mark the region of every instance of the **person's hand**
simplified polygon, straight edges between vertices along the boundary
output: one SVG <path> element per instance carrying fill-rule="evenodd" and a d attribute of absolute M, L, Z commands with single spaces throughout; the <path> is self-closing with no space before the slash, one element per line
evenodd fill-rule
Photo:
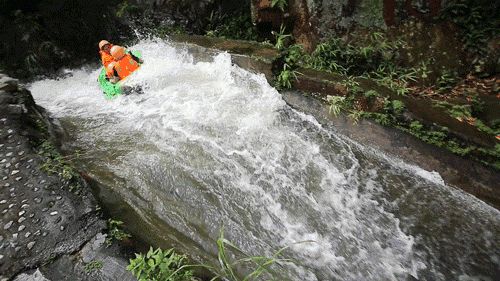
<path fill-rule="evenodd" d="M 114 84 L 118 82 L 119 82 L 119 78 L 117 77 L 113 77 L 109 79 L 110 82 Z"/>

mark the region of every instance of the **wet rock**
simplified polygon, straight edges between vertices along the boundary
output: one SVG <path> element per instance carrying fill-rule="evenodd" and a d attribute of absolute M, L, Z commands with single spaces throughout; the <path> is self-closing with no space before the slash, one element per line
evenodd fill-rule
<path fill-rule="evenodd" d="M 45 278 L 43 274 L 41 273 L 39 269 L 36 270 L 36 271 L 30 274 L 25 273 L 18 275 L 14 281 L 50 281 L 50 280 Z"/>
<path fill-rule="evenodd" d="M 132 274 L 125 269 L 129 261 L 119 254 L 119 247 L 115 244 L 108 248 L 104 243 L 106 235 L 102 234 L 97 234 L 92 240 L 85 244 L 78 254 L 76 259 L 68 255 L 63 256 L 52 263 L 44 266 L 41 270 L 46 277 L 52 280 L 65 280 L 63 274 L 67 276 L 72 276 L 73 280 L 88 280 L 88 274 L 85 270 L 85 265 L 95 260 L 102 262 L 103 266 L 102 270 L 96 271 L 91 273 L 91 280 L 112 281 L 116 280 L 125 281 L 136 281 Z"/>
<path fill-rule="evenodd" d="M 7 92 L 12 92 L 17 90 L 18 88 L 18 80 L 11 78 L 7 76 L 2 76 L 4 77 L 0 77 L 0 90 Z"/>

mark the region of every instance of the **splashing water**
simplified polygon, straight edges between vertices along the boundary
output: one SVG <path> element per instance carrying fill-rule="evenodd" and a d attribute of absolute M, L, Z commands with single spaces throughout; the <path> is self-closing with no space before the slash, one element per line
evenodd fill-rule
<path fill-rule="evenodd" d="M 194 55 L 172 43 L 152 41 L 142 41 L 131 49 L 142 50 L 145 63 L 130 79 L 129 84 L 142 86 L 145 94 L 124 96 L 111 100 L 104 99 L 96 81 L 99 69 L 72 70 L 70 77 L 35 82 L 30 86 L 37 103 L 45 107 L 64 124 L 73 135 L 72 146 L 85 152 L 83 161 L 90 173 L 117 193 L 153 228 L 158 224 L 167 225 L 183 238 L 170 237 L 195 256 L 209 259 L 214 252 L 213 245 L 222 224 L 225 228 L 227 238 L 250 254 L 268 254 L 283 246 L 292 245 L 285 255 L 295 260 L 275 269 L 278 279 L 303 280 L 467 280 L 493 280 L 500 272 L 500 213 L 473 197 L 445 185 L 439 176 L 373 151 L 340 135 L 322 128 L 312 117 L 296 111 L 287 106 L 277 91 L 268 84 L 263 76 L 250 73 L 231 64 L 230 54 L 222 53 L 214 55 Z M 293 244 L 311 240 L 315 242 Z"/>

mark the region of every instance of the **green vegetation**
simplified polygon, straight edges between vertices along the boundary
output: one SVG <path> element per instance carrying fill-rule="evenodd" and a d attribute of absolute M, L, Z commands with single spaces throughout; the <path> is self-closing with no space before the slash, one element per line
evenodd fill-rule
<path fill-rule="evenodd" d="M 484 0 L 457 0 L 455 1 L 447 1 L 446 5 L 441 14 L 440 19 L 451 21 L 460 28 L 464 47 L 473 57 L 473 70 L 477 73 L 481 73 L 485 70 L 486 56 L 488 56 L 487 44 L 488 40 L 499 34 L 500 27 L 498 19 L 500 15 L 498 5 Z"/>
<path fill-rule="evenodd" d="M 404 43 L 400 41 L 389 41 L 383 33 L 374 32 L 364 46 L 358 46 L 350 44 L 339 38 L 332 38 L 318 45 L 314 52 L 313 52 L 309 61 L 309 66 L 319 70 L 325 70 L 346 75 L 360 75 L 367 74 L 374 71 L 390 67 L 395 69 L 394 59 L 397 55 L 398 48 Z"/>
<path fill-rule="evenodd" d="M 134 276 L 140 281 L 188 281 L 193 280 L 193 272 L 186 263 L 187 261 L 187 257 L 176 253 L 171 249 L 164 251 L 159 248 L 154 251 L 151 247 L 145 255 L 137 253 L 135 258 L 130 260 L 127 270 L 131 271 Z"/>
<path fill-rule="evenodd" d="M 118 5 L 117 8 L 116 13 L 115 11 L 116 16 L 120 18 L 125 16 L 127 14 L 131 14 L 139 12 L 141 10 L 137 5 L 131 4 L 126 0 L 125 0 Z"/>
<path fill-rule="evenodd" d="M 102 261 L 94 260 L 85 265 L 84 269 L 87 274 L 93 273 L 93 272 L 101 270 L 103 268 L 103 264 Z"/>
<path fill-rule="evenodd" d="M 183 34 L 187 33 L 184 27 L 180 25 L 160 25 L 160 26 L 153 29 L 153 34 L 158 37 L 161 38 L 165 38 L 171 35 L 176 35 Z"/>
<path fill-rule="evenodd" d="M 330 105 L 330 112 L 335 116 L 337 116 L 347 107 L 346 98 L 341 96 L 328 96 L 327 99 Z"/>
<path fill-rule="evenodd" d="M 471 96 L 470 98 L 471 104 L 454 104 L 444 101 L 439 101 L 434 103 L 434 106 L 442 109 L 446 112 L 452 117 L 462 122 L 466 122 L 474 126 L 479 130 L 493 136 L 497 136 L 500 135 L 500 120 L 497 119 L 492 121 L 490 127 L 484 122 L 477 117 L 477 114 L 481 112 L 483 106 L 481 102 L 480 103 L 476 96 Z"/>
<path fill-rule="evenodd" d="M 223 229 L 221 229 L 219 238 L 218 238 L 217 243 L 219 267 L 218 268 L 210 267 L 206 267 L 217 275 L 212 280 L 248 281 L 254 280 L 258 280 L 268 274 L 265 278 L 268 280 L 276 280 L 270 276 L 271 272 L 271 266 L 272 266 L 281 262 L 290 261 L 286 259 L 280 258 L 283 252 L 287 247 L 277 250 L 271 257 L 259 256 L 250 256 L 226 239 L 224 238 Z M 244 277 L 240 277 L 236 272 L 236 268 L 247 268 L 251 270 Z M 230 258 L 230 252 L 237 254 L 244 256 L 242 258 L 236 259 Z"/>
<path fill-rule="evenodd" d="M 363 118 L 369 118 L 385 126 L 392 126 L 408 132 L 426 142 L 447 149 L 456 154 L 473 158 L 489 165 L 498 167 L 498 157 L 495 149 L 471 145 L 450 134 L 447 129 L 437 125 L 425 126 L 414 120 L 408 120 L 409 114 L 405 116 L 406 108 L 403 102 L 390 93 L 385 92 L 382 94 L 374 90 L 365 90 L 360 85 L 361 81 L 371 80 L 401 96 L 411 93 L 438 95 L 442 96 L 450 93 L 461 80 L 456 70 L 442 69 L 437 73 L 433 73 L 433 59 L 431 58 L 412 67 L 401 64 L 398 59 L 402 56 L 401 51 L 407 47 L 407 43 L 397 39 L 388 39 L 385 34 L 376 32 L 365 38 L 350 42 L 337 38 L 331 38 L 319 44 L 311 54 L 306 53 L 300 45 L 292 45 L 293 39 L 283 28 L 275 34 L 276 42 L 275 48 L 280 50 L 280 71 L 276 75 L 276 87 L 281 88 L 291 88 L 294 81 L 300 73 L 296 71 L 301 67 L 339 74 L 346 78 L 341 83 L 348 92 L 343 96 L 327 96 L 326 101 L 329 105 L 331 113 L 336 116 L 343 112 L 356 123 Z M 486 122 L 478 118 L 484 106 L 476 94 L 462 92 L 466 100 L 463 104 L 443 101 L 431 101 L 435 107 L 441 108 L 452 117 L 474 126 L 481 131 L 498 138 L 500 134 L 500 121 L 492 120 Z"/>
<path fill-rule="evenodd" d="M 54 145 L 50 140 L 44 140 L 41 144 L 37 146 L 38 154 L 43 157 L 44 161 L 40 169 L 50 175 L 55 174 L 70 183 L 69 187 L 70 191 L 77 191 L 81 186 L 80 177 L 77 171 L 71 166 L 67 160 L 67 157 L 62 156 Z"/>
<path fill-rule="evenodd" d="M 281 72 L 277 75 L 276 87 L 280 89 L 284 88 L 288 89 L 292 87 L 292 81 L 297 79 L 297 74 L 301 74 L 295 70 L 298 66 L 300 60 L 304 53 L 302 47 L 299 45 L 295 45 L 285 48 L 288 44 L 292 37 L 290 34 L 286 34 L 285 27 L 282 25 L 279 32 L 272 32 L 275 37 L 275 48 L 282 51 L 283 64 Z"/>
<path fill-rule="evenodd" d="M 476 146 L 469 146 L 465 144 L 461 144 L 458 140 L 454 138 L 449 136 L 447 128 L 443 127 L 437 127 L 437 129 L 433 129 L 427 128 L 418 121 L 411 122 L 409 127 L 399 127 L 408 132 L 422 140 L 428 143 L 441 147 L 445 148 L 458 155 L 463 156 L 467 155 L 476 150 Z"/>
<path fill-rule="evenodd" d="M 373 33 L 364 45 L 359 45 L 350 44 L 339 38 L 332 38 L 319 44 L 314 51 L 310 54 L 305 53 L 299 45 L 293 45 L 289 46 L 291 35 L 285 33 L 284 27 L 279 33 L 275 33 L 276 43 L 275 47 L 283 52 L 281 56 L 287 66 L 283 67 L 282 71 L 291 71 L 299 67 L 303 67 L 340 74 L 346 76 L 369 78 L 401 95 L 409 93 L 410 84 L 427 78 L 430 71 L 425 63 L 420 64 L 417 68 L 411 68 L 400 66 L 395 62 L 399 54 L 399 50 L 405 43 L 399 40 L 391 41 L 385 37 L 384 33 Z M 285 78 L 291 75 L 284 74 Z"/>
<path fill-rule="evenodd" d="M 288 41 L 293 37 L 289 34 L 286 34 L 286 30 L 285 26 L 281 25 L 280 28 L 279 32 L 275 32 L 273 31 L 272 33 L 275 37 L 275 42 L 276 40 L 275 47 L 275 48 L 279 50 L 283 50 L 289 43 Z"/>
<path fill-rule="evenodd" d="M 144 280 L 163 281 L 183 281 L 196 280 L 193 276 L 193 270 L 196 268 L 204 268 L 210 270 L 214 275 L 211 281 L 219 280 L 238 281 L 253 281 L 265 279 L 266 280 L 276 280 L 271 275 L 271 266 L 291 260 L 279 258 L 288 247 L 281 248 L 270 257 L 260 256 L 250 256 L 226 239 L 225 239 L 222 228 L 219 237 L 217 240 L 218 260 L 219 263 L 217 267 L 204 264 L 187 264 L 187 258 L 182 255 L 176 254 L 173 249 L 166 250 L 158 249 L 154 250 L 151 248 L 146 255 L 140 254 L 136 254 L 136 258 L 130 260 L 127 270 L 131 271 L 136 278 L 140 281 Z M 245 269 L 247 273 L 242 276 L 236 270 Z M 235 258 L 240 255 L 242 258 Z"/>
<path fill-rule="evenodd" d="M 399 94 L 404 95 L 408 93 L 410 84 L 428 77 L 429 71 L 427 68 L 427 64 L 423 63 L 415 68 L 410 68 L 398 65 L 397 60 L 400 48 L 404 46 L 405 42 L 398 40 L 391 41 L 382 33 L 374 32 L 365 43 L 357 45 L 347 43 L 339 38 L 333 38 L 318 45 L 314 52 L 310 56 L 306 56 L 305 62 L 304 66 L 319 70 L 327 71 L 348 76 L 371 78 L 379 84 L 385 86 Z"/>
<path fill-rule="evenodd" d="M 108 218 L 107 225 L 108 231 L 106 241 L 105 239 L 105 243 L 109 248 L 113 242 L 114 241 L 123 241 L 123 240 L 131 237 L 131 235 L 127 233 L 122 229 L 123 225 L 123 222 L 119 220 L 109 219 Z"/>
<path fill-rule="evenodd" d="M 283 64 L 283 69 L 279 74 L 277 78 L 276 85 L 277 88 L 284 88 L 288 89 L 292 87 L 292 80 L 296 80 L 297 79 L 297 75 L 298 71 L 292 70 L 288 64 Z"/>
<path fill-rule="evenodd" d="M 272 0 L 271 5 L 271 7 L 277 7 L 282 11 L 286 10 L 285 9 L 288 5 L 288 1 L 286 0 Z"/>
<path fill-rule="evenodd" d="M 258 37 L 256 28 L 252 23 L 249 13 L 241 13 L 234 15 L 230 15 L 222 14 L 218 12 L 212 12 L 207 19 L 205 30 L 205 35 L 215 37 L 242 40 L 256 41 Z"/>
<path fill-rule="evenodd" d="M 364 91 L 354 77 L 348 77 L 343 84 L 348 90 L 349 94 L 346 96 L 328 96 L 326 100 L 330 107 L 330 111 L 334 116 L 338 116 L 343 112 L 356 123 L 363 118 L 369 118 L 384 126 L 392 126 L 409 133 L 429 144 L 444 148 L 455 154 L 462 156 L 467 156 L 497 169 L 500 169 L 500 145 L 497 144 L 494 148 L 487 148 L 469 144 L 463 141 L 449 132 L 448 128 L 437 125 L 427 126 L 416 120 L 407 120 L 404 116 L 406 108 L 403 102 L 399 100 L 381 96 L 379 93 L 373 90 Z M 480 120 L 473 117 L 473 105 L 456 105 L 445 102 L 439 102 L 434 105 L 444 109 L 451 116 L 461 120 L 468 121 L 475 126 L 480 130 L 495 136 L 500 134 L 500 120 L 493 122 L 494 126 L 490 127 L 486 125 Z"/>
<path fill-rule="evenodd" d="M 456 83 L 458 79 L 458 75 L 456 72 L 448 70 L 443 70 L 445 71 L 442 71 L 440 76 L 438 77 L 436 81 L 437 91 L 440 93 L 447 92 L 451 90 Z"/>

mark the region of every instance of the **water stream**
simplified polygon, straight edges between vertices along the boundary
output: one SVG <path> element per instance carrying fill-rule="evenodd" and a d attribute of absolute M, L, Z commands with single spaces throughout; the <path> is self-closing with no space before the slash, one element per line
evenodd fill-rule
<path fill-rule="evenodd" d="M 134 235 L 162 237 L 197 258 L 214 261 L 215 242 L 222 224 L 227 238 L 246 252 L 253 255 L 270 254 L 284 246 L 292 246 L 284 252 L 286 257 L 294 259 L 275 268 L 277 280 L 499 280 L 500 272 L 500 212 L 471 196 L 446 185 L 438 174 L 423 170 L 355 142 L 333 130 L 326 130 L 312 117 L 290 108 L 275 89 L 268 84 L 263 76 L 251 73 L 231 64 L 231 56 L 225 53 L 213 55 L 193 54 L 173 43 L 149 41 L 142 41 L 131 48 L 142 50 L 145 63 L 129 82 L 143 86 L 144 94 L 119 97 L 113 100 L 105 100 L 96 81 L 99 69 L 90 67 L 72 70 L 59 79 L 36 81 L 29 86 L 37 102 L 59 119 L 72 136 L 71 147 L 82 151 L 81 161 L 87 171 L 134 210 L 146 228 Z M 295 244 L 301 241 L 315 241 Z"/>

